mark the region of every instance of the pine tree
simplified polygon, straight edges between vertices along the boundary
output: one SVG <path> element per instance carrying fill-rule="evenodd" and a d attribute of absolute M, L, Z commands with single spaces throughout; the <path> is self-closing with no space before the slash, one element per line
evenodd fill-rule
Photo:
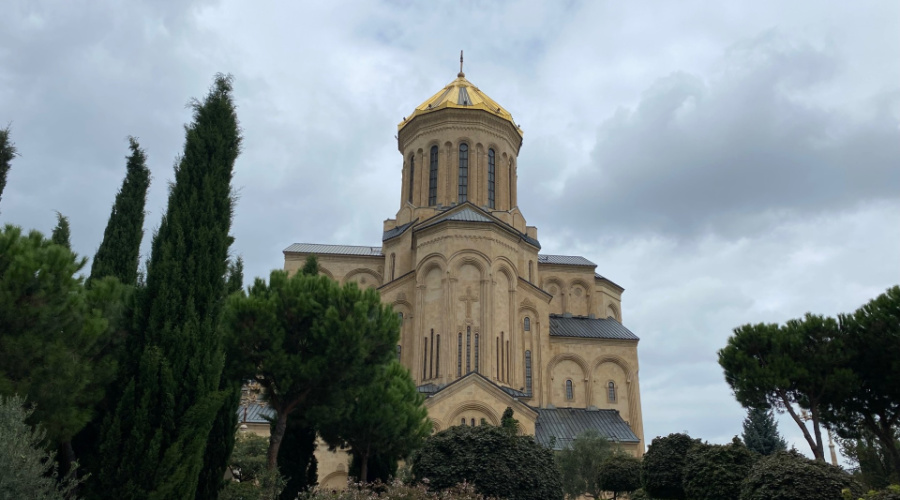
<path fill-rule="evenodd" d="M 184 151 L 175 169 L 175 180 L 170 189 L 167 210 L 153 240 L 145 287 L 139 290 L 133 338 L 129 345 L 138 360 L 105 435 L 102 451 L 105 462 L 99 472 L 98 491 L 106 498 L 194 499 L 207 439 L 226 394 L 220 390 L 220 377 L 224 362 L 218 331 L 224 289 L 234 200 L 230 185 L 241 139 L 233 101 L 231 79 L 218 75 L 204 102 L 193 102 L 193 123 L 187 127 Z"/>
<path fill-rule="evenodd" d="M 51 236 L 51 241 L 55 244 L 59 245 L 71 250 L 70 235 L 70 227 L 68 218 L 57 211 L 56 213 L 57 217 L 57 225 L 53 230 Z"/>
<path fill-rule="evenodd" d="M 12 159 L 17 155 L 17 151 L 13 143 L 9 139 L 10 131 L 9 127 L 0 130 L 0 200 L 2 200 L 2 196 L 7 180 L 7 176 L 10 169 Z"/>
<path fill-rule="evenodd" d="M 784 451 L 787 447 L 786 441 L 780 436 L 777 428 L 777 424 L 771 411 L 761 408 L 749 408 L 748 414 L 743 423 L 743 432 L 742 437 L 744 442 L 749 449 L 763 455 L 770 455 L 778 451 Z"/>
<path fill-rule="evenodd" d="M 134 137 L 129 137 L 131 155 L 127 157 L 126 176 L 116 197 L 104 234 L 103 240 L 94 257 L 88 284 L 93 280 L 107 276 L 115 276 L 121 283 L 133 285 L 137 283 L 140 248 L 142 237 L 147 193 L 150 183 L 150 172 L 146 165 L 146 155 Z"/>

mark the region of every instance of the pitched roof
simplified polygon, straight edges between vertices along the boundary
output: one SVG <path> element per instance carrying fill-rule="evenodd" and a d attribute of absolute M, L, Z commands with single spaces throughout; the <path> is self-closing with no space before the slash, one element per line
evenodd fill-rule
<path fill-rule="evenodd" d="M 406 231 L 410 227 L 418 221 L 418 219 L 412 221 L 383 232 L 383 236 L 382 241 L 386 241 L 390 239 L 400 235 Z"/>
<path fill-rule="evenodd" d="M 560 450 L 568 446 L 575 437 L 588 430 L 595 430 L 612 441 L 627 443 L 639 443 L 638 438 L 616 410 L 608 410 L 572 408 L 538 408 L 538 418 L 535 425 L 535 438 L 538 443 L 556 450 Z"/>
<path fill-rule="evenodd" d="M 383 255 L 381 247 L 345 245 L 312 244 L 304 243 L 295 243 L 286 248 L 283 252 L 288 253 L 330 254 L 337 255 L 344 255 L 367 256 L 379 257 Z"/>
<path fill-rule="evenodd" d="M 583 257 L 579 256 L 551 255 L 545 254 L 538 254 L 538 263 L 541 264 L 575 265 L 584 266 L 595 266 L 597 265 Z"/>
<path fill-rule="evenodd" d="M 525 241 L 539 249 L 541 248 L 540 244 L 538 240 L 520 232 L 509 224 L 491 215 L 484 212 L 470 201 L 466 201 L 459 205 L 444 209 L 444 213 L 435 216 L 423 222 L 416 230 L 421 230 L 446 221 L 486 223 L 496 224 L 508 231 L 517 235 Z"/>
<path fill-rule="evenodd" d="M 616 320 L 608 318 L 604 319 L 575 316 L 569 317 L 562 315 L 550 314 L 550 336 L 563 337 L 594 338 L 629 340 L 640 340 L 637 336 Z"/>
<path fill-rule="evenodd" d="M 267 405 L 263 405 L 259 403 L 253 402 L 254 403 L 249 403 L 245 406 L 240 406 L 237 411 L 238 421 L 240 423 L 267 423 L 269 422 L 268 418 L 275 418 L 275 412 L 273 408 Z"/>
<path fill-rule="evenodd" d="M 527 393 L 507 387 L 499 385 L 482 374 L 478 372 L 473 371 L 447 384 L 437 385 L 439 384 L 429 383 L 417 386 L 417 391 L 429 397 L 465 379 L 470 376 L 476 376 L 493 385 L 505 392 L 514 398 L 523 398 L 528 396 Z"/>

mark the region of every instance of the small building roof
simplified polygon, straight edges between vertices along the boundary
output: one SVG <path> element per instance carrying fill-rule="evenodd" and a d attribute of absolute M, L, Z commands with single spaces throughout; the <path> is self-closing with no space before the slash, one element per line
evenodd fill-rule
<path fill-rule="evenodd" d="M 256 402 L 252 402 L 245 405 L 239 406 L 237 413 L 239 423 L 268 423 L 270 419 L 275 417 L 275 410 L 270 406 Z"/>
<path fill-rule="evenodd" d="M 383 236 L 382 241 L 386 241 L 402 234 L 409 228 L 419 220 L 417 219 L 393 228 L 389 230 L 383 232 Z"/>
<path fill-rule="evenodd" d="M 552 255 L 544 254 L 538 254 L 538 264 L 574 265 L 581 266 L 596 266 L 596 264 L 581 256 Z"/>
<path fill-rule="evenodd" d="M 313 244 L 305 243 L 295 243 L 286 248 L 283 252 L 288 253 L 330 254 L 335 255 L 343 255 L 366 256 L 379 257 L 383 256 L 382 247 L 343 245 Z"/>
<path fill-rule="evenodd" d="M 537 408 L 538 416 L 535 426 L 535 437 L 536 441 L 546 447 L 550 447 L 555 450 L 560 450 L 566 448 L 574 438 L 588 430 L 595 430 L 611 441 L 625 443 L 639 443 L 640 441 L 625 421 L 621 417 L 617 410 L 599 409 L 592 407 L 590 409 L 574 408 Z"/>
<path fill-rule="evenodd" d="M 559 337 L 596 338 L 626 340 L 640 340 L 637 336 L 615 319 L 607 318 L 603 319 L 580 316 L 571 316 L 550 314 L 550 337 Z"/>

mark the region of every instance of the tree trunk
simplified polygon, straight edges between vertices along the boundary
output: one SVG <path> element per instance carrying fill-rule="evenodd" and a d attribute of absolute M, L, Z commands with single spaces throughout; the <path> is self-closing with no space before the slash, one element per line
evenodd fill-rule
<path fill-rule="evenodd" d="M 369 448 L 367 445 L 365 452 L 362 453 L 360 457 L 360 482 L 364 483 L 368 483 L 367 472 L 368 474 L 368 466 Z"/>
<path fill-rule="evenodd" d="M 814 454 L 818 458 L 816 442 L 814 441 L 805 424 L 796 413 L 792 407 L 789 399 L 783 391 L 779 391 L 779 395 L 785 406 L 786 410 L 801 429 L 804 436 Z"/>
<path fill-rule="evenodd" d="M 267 455 L 267 466 L 269 470 L 277 470 L 277 459 L 281 444 L 286 430 L 288 413 L 285 411 L 277 411 L 277 418 L 275 428 L 270 437 L 270 443 Z"/>
<path fill-rule="evenodd" d="M 824 447 L 822 439 L 821 429 L 819 423 L 818 407 L 817 404 L 811 404 L 810 412 L 816 441 L 816 447 L 814 451 L 816 460 L 826 462 L 824 451 Z"/>
<path fill-rule="evenodd" d="M 884 414 L 879 414 L 879 422 L 876 423 L 871 414 L 864 414 L 864 427 L 866 427 L 871 431 L 882 445 L 890 462 L 889 465 L 893 475 L 900 479 L 900 450 L 898 450 L 894 436 L 895 432 L 888 419 L 886 419 Z"/>

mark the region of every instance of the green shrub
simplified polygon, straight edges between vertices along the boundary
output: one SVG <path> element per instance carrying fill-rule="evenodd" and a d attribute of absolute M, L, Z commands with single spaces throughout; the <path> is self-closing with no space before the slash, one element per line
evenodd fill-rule
<path fill-rule="evenodd" d="M 463 483 L 472 483 L 479 494 L 501 497 L 513 500 L 562 500 L 563 496 L 558 470 L 551 451 L 537 444 L 531 436 L 520 436 L 498 427 L 483 425 L 478 427 L 459 426 L 448 429 L 431 436 L 413 459 L 412 470 L 416 481 L 428 484 L 429 489 L 441 490 Z"/>
<path fill-rule="evenodd" d="M 860 500 L 900 500 L 900 485 L 893 484 L 883 489 L 869 491 L 863 496 L 854 496 L 849 489 L 844 489 L 843 494 L 844 500 L 853 500 L 857 498 Z"/>
<path fill-rule="evenodd" d="M 618 498 L 618 493 L 635 491 L 641 487 L 641 460 L 625 453 L 618 452 L 613 454 L 605 459 L 599 466 L 598 481 L 598 485 L 602 491 L 612 492 L 614 499 Z"/>
<path fill-rule="evenodd" d="M 669 500 L 685 500 L 685 493 L 683 487 L 683 470 L 687 453 L 694 444 L 700 443 L 700 441 L 692 438 L 686 434 L 674 433 L 664 437 L 654 438 L 642 460 L 641 477 L 644 492 L 654 498 Z"/>
<path fill-rule="evenodd" d="M 754 455 L 736 436 L 732 443 L 727 445 L 696 444 L 688 451 L 683 472 L 683 486 L 686 497 L 692 500 L 733 500 L 739 497 L 742 482 L 748 475 L 755 460 Z"/>
<path fill-rule="evenodd" d="M 842 490 L 848 489 L 851 494 L 858 495 L 861 491 L 861 487 L 850 475 L 838 468 L 823 462 L 810 460 L 793 450 L 788 452 L 780 452 L 761 458 L 752 468 L 741 488 L 740 500 L 843 500 Z"/>

